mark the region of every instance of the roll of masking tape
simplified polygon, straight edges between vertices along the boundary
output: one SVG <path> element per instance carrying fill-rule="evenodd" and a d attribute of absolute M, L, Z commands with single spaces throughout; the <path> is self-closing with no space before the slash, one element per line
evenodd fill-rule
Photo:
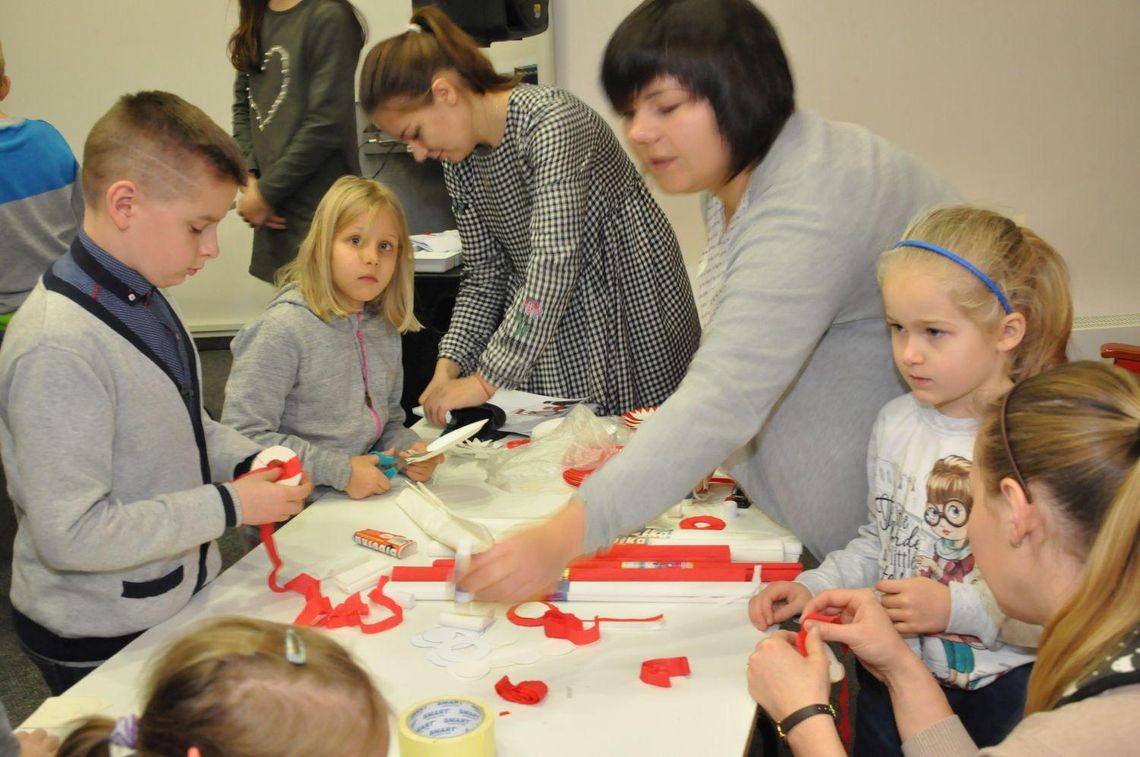
<path fill-rule="evenodd" d="M 401 757 L 495 757 L 493 722 L 489 709 L 483 704 L 475 700 L 461 697 L 427 699 L 406 710 L 400 718 L 399 739 Z"/>
<path fill-rule="evenodd" d="M 296 453 L 284 446 L 276 445 L 262 450 L 255 458 L 251 466 L 251 471 L 266 467 L 271 463 L 276 462 L 285 463 L 297 457 Z M 294 486 L 300 483 L 302 476 L 301 472 L 283 479 L 278 479 L 277 483 Z"/>

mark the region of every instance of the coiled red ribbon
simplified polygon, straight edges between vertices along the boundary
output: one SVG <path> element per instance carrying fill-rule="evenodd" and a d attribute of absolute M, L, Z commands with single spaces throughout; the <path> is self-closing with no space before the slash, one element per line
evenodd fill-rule
<path fill-rule="evenodd" d="M 278 584 L 277 577 L 283 564 L 275 540 L 275 523 L 266 523 L 259 526 L 259 533 L 273 567 L 267 577 L 267 587 L 278 594 L 293 590 L 306 598 L 305 606 L 293 621 L 294 625 L 333 628 L 358 625 L 362 632 L 371 634 L 391 629 L 399 625 L 403 619 L 403 608 L 385 594 L 383 588 L 389 580 L 389 576 L 382 576 L 368 596 L 371 601 L 389 610 L 391 615 L 378 623 L 365 623 L 363 619 L 370 614 L 370 607 L 362 600 L 359 592 L 349 597 L 335 608 L 322 592 L 319 580 L 304 572 L 300 573 L 283 586 Z M 250 471 L 246 476 L 274 469 L 279 469 L 278 480 L 302 473 L 302 464 L 297 456 L 285 461 L 273 461 L 263 468 Z"/>
<path fill-rule="evenodd" d="M 544 682 L 536 680 L 522 681 L 517 684 L 512 684 L 508 677 L 504 675 L 495 685 L 495 690 L 503 699 L 520 704 L 533 705 L 540 703 L 546 696 L 548 692 L 548 687 Z"/>

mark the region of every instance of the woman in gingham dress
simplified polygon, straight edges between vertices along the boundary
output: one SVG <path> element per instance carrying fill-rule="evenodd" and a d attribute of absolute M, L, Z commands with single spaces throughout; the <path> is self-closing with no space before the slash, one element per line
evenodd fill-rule
<path fill-rule="evenodd" d="M 674 232 L 606 123 L 593 111 L 566 91 L 522 84 L 497 74 L 472 40 L 440 11 L 429 6 L 416 11 L 408 30 L 375 46 L 366 57 L 361 76 L 361 101 L 379 127 L 408 143 L 415 159 L 441 158 L 463 247 L 464 275 L 448 332 L 441 343 L 435 375 L 421 398 L 429 418 L 439 423 L 449 409 L 482 404 L 500 387 L 589 400 L 611 415 L 664 401 L 678 385 L 700 340 L 696 309 Z"/>

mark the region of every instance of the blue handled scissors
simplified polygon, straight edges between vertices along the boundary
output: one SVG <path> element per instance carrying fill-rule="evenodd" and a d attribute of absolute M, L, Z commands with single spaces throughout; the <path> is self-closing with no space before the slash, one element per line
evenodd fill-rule
<path fill-rule="evenodd" d="M 379 467 L 388 479 L 394 478 L 397 474 L 405 469 L 407 464 L 402 458 L 398 458 L 378 451 L 370 451 L 369 454 L 374 455 L 379 459 Z"/>

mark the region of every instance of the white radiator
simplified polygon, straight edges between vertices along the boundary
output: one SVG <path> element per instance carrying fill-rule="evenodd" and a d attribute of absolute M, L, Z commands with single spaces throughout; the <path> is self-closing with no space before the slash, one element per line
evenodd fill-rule
<path fill-rule="evenodd" d="M 1140 313 L 1103 316 L 1079 316 L 1074 319 L 1072 336 L 1069 353 L 1070 359 L 1100 359 L 1100 346 L 1105 343 L 1112 342 L 1140 345 Z"/>

